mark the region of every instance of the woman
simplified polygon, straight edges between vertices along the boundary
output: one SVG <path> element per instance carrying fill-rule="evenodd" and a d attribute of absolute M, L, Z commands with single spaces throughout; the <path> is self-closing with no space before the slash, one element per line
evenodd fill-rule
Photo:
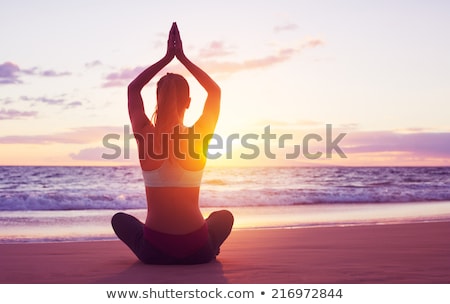
<path fill-rule="evenodd" d="M 234 216 L 228 211 L 224 210 L 214 212 L 205 220 L 200 212 L 199 203 L 199 191 L 202 174 L 206 161 L 207 143 L 214 131 L 219 113 L 221 92 L 219 86 L 202 70 L 194 64 L 185 56 L 177 25 L 173 23 L 169 36 L 166 54 L 163 58 L 142 72 L 128 85 L 128 106 L 130 119 L 138 146 L 140 162 L 145 184 L 148 210 L 145 224 L 128 214 L 120 213 L 113 216 L 112 225 L 116 234 L 136 255 L 142 262 L 150 264 L 193 264 L 210 262 L 219 253 L 220 247 L 231 231 Z M 194 125 L 188 128 L 183 125 L 184 114 L 190 103 L 189 87 L 185 79 L 180 75 L 168 73 L 159 80 L 157 86 L 157 105 L 151 121 L 145 114 L 141 91 L 150 80 L 175 57 L 179 60 L 204 88 L 208 92 L 202 115 Z"/>

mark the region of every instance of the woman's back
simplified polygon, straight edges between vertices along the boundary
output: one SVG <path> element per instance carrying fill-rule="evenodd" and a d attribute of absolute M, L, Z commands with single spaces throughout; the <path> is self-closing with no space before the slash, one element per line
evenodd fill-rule
<path fill-rule="evenodd" d="M 188 233 L 197 229 L 205 223 L 199 208 L 199 191 L 205 163 L 205 157 L 198 154 L 199 146 L 190 148 L 189 143 L 196 145 L 195 141 L 189 140 L 189 131 L 185 128 L 178 128 L 176 132 L 162 136 L 158 139 L 154 127 L 150 126 L 147 133 L 142 137 L 143 141 L 138 140 L 138 145 L 141 155 L 145 156 L 140 160 L 144 182 L 146 187 L 146 192 L 148 211 L 145 225 L 155 230 L 168 233 L 179 234 Z"/>

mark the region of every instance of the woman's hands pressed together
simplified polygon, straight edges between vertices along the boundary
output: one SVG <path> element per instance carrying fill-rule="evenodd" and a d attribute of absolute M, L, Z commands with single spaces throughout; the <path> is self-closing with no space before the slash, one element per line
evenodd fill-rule
<path fill-rule="evenodd" d="M 175 57 L 179 60 L 185 59 L 184 51 L 183 50 L 182 43 L 179 31 L 176 22 L 173 22 L 172 26 L 170 30 L 168 39 L 167 44 L 166 58 L 171 60 Z"/>

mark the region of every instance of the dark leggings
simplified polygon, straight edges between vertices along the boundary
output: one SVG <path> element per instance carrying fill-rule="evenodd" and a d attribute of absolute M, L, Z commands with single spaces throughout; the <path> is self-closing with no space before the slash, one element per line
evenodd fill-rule
<path fill-rule="evenodd" d="M 144 224 L 134 217 L 130 215 L 121 212 L 114 215 L 111 222 L 116 235 L 126 244 L 143 263 L 150 264 L 195 264 L 206 263 L 212 260 L 219 254 L 221 245 L 231 232 L 234 220 L 233 215 L 226 210 L 212 212 L 206 220 L 209 236 L 208 241 L 195 253 L 184 258 L 177 258 L 170 256 L 156 248 L 144 239 Z"/>

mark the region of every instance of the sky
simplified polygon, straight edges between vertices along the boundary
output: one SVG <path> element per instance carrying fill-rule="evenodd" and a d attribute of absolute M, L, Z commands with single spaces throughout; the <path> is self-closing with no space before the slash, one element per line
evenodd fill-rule
<path fill-rule="evenodd" d="M 0 36 L 2 40 L 0 51 L 0 165 L 137 165 L 135 142 L 130 136 L 126 94 L 127 84 L 145 68 L 163 57 L 169 30 L 173 21 L 178 24 L 186 55 L 209 74 L 222 88 L 221 112 L 216 131 L 222 142 L 213 139 L 212 155 L 221 156 L 208 160 L 211 165 L 330 165 L 357 166 L 450 166 L 450 38 L 448 34 L 450 6 L 449 1 L 324 1 L 197 1 L 6 1 L 0 0 Z M 151 116 L 155 105 L 155 82 L 165 72 L 176 72 L 186 77 L 191 87 L 192 102 L 184 120 L 187 125 L 194 123 L 201 113 L 206 92 L 175 59 L 143 90 L 146 112 Z"/>

